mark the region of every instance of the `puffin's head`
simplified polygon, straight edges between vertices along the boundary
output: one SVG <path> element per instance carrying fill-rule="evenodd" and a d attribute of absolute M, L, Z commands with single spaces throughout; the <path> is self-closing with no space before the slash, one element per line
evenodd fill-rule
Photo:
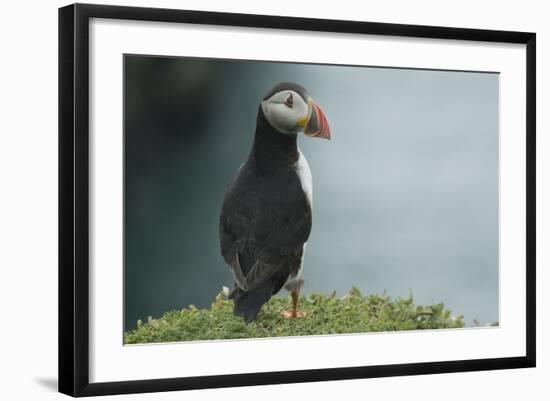
<path fill-rule="evenodd" d="M 306 90 L 299 85 L 289 82 L 282 82 L 271 89 L 261 102 L 261 108 L 263 113 L 270 125 L 282 134 L 295 135 L 301 132 L 308 136 L 321 138 L 330 139 L 330 130 L 327 119 L 322 111 L 313 100 Z"/>

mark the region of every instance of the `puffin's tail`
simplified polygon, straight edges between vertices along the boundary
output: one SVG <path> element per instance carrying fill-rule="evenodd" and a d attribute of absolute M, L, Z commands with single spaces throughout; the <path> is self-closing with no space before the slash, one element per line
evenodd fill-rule
<path fill-rule="evenodd" d="M 271 297 L 273 293 L 273 283 L 268 280 L 257 287 L 250 291 L 246 292 L 237 287 L 233 290 L 229 296 L 229 298 L 234 300 L 234 315 L 243 317 L 246 323 L 248 323 L 254 320 L 258 314 L 261 308 Z"/>

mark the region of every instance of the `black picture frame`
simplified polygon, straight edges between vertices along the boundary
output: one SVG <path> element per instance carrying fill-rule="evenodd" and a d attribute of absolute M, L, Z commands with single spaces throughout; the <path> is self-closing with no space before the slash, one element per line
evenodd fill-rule
<path fill-rule="evenodd" d="M 534 367 L 536 362 L 535 272 L 536 211 L 535 194 L 536 114 L 536 37 L 534 33 L 349 21 L 165 9 L 79 4 L 59 8 L 59 391 L 72 396 L 85 396 L 227 387 L 395 376 Z M 89 22 L 91 18 L 155 21 L 212 25 L 396 36 L 526 44 L 526 50 L 526 203 L 527 207 L 526 222 L 526 355 L 515 357 L 388 365 L 222 375 L 94 383 L 89 382 L 89 248 L 89 118 L 88 114 L 89 78 Z"/>

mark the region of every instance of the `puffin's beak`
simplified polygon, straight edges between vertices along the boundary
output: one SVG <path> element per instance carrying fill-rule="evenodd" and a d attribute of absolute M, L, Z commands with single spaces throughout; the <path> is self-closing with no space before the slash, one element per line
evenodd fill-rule
<path fill-rule="evenodd" d="M 327 120 L 324 114 L 318 105 L 314 101 L 310 99 L 308 103 L 310 108 L 308 117 L 304 125 L 304 134 L 311 137 L 324 138 L 330 140 L 331 134 L 329 125 Z"/>

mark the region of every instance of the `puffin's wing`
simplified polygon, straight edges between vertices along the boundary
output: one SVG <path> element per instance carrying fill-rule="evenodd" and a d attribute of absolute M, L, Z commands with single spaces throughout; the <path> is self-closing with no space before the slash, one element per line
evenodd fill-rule
<path fill-rule="evenodd" d="M 230 268 L 233 274 L 234 279 L 237 286 L 244 291 L 248 291 L 252 290 L 276 272 L 278 268 L 276 265 L 264 263 L 260 260 L 256 260 L 254 264 L 245 276 L 240 265 L 239 251 L 235 252 L 234 262 L 230 264 Z"/>
<path fill-rule="evenodd" d="M 234 279 L 238 287 L 245 291 L 249 289 L 248 278 L 244 274 L 240 265 L 238 252 L 235 252 L 235 256 L 232 263 L 230 265 L 231 270 L 233 274 Z"/>
<path fill-rule="evenodd" d="M 277 219 L 273 218 L 273 222 L 277 229 L 271 231 L 264 242 L 262 252 L 269 259 L 271 254 L 275 255 L 280 254 L 286 255 L 302 248 L 304 244 L 308 239 L 311 231 L 312 221 L 311 209 L 304 195 L 300 192 L 300 201 L 291 201 L 283 203 L 280 210 L 286 210 Z"/>
<path fill-rule="evenodd" d="M 261 262 L 260 260 L 256 260 L 256 261 L 246 276 L 242 271 L 239 261 L 239 254 L 237 251 L 234 263 L 230 265 L 236 285 L 241 289 L 245 291 L 251 291 L 271 276 L 278 270 L 278 266 Z"/>
<path fill-rule="evenodd" d="M 254 191 L 246 191 L 241 186 L 241 181 L 237 178 L 230 186 L 225 196 L 220 217 L 220 243 L 222 256 L 230 267 L 237 285 L 245 291 L 256 287 L 281 269 L 295 270 L 299 268 L 299 263 L 289 263 L 296 253 L 302 249 L 310 234 L 312 221 L 310 206 L 296 175 L 293 173 L 279 177 L 282 185 L 273 184 L 264 190 L 264 197 L 259 197 L 255 192 L 259 185 L 242 185 L 246 188 L 254 188 Z M 274 190 L 282 186 L 284 190 Z"/>
<path fill-rule="evenodd" d="M 222 256 L 228 265 L 233 269 L 235 262 L 236 252 L 243 247 L 242 234 L 247 230 L 245 226 L 246 222 L 240 211 L 238 198 L 235 194 L 235 188 L 241 172 L 242 166 L 241 166 L 231 180 L 224 194 L 223 202 L 219 219 L 219 232 L 220 248 Z M 238 268 L 241 270 L 239 261 L 237 261 Z"/>
<path fill-rule="evenodd" d="M 257 260 L 249 272 L 246 277 L 247 290 L 252 290 L 269 278 L 276 272 L 277 272 L 280 266 L 272 264 L 265 263 L 260 260 Z"/>

